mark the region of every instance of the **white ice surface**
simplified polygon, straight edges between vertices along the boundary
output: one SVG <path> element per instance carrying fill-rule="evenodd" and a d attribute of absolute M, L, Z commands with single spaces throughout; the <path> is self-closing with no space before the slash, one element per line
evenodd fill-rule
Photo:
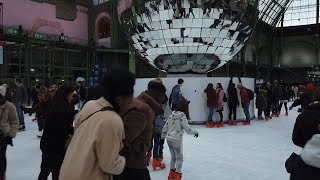
<path fill-rule="evenodd" d="M 226 125 L 225 127 L 221 128 L 208 129 L 202 126 L 191 126 L 199 132 L 199 138 L 197 139 L 192 136 L 184 134 L 184 149 L 183 180 L 280 180 L 288 180 L 289 176 L 286 171 L 284 166 L 285 160 L 289 157 L 292 152 L 300 153 L 300 149 L 292 143 L 291 136 L 294 123 L 298 114 L 296 108 L 289 112 L 289 116 L 285 117 L 283 111 L 280 118 L 275 118 L 269 122 L 252 120 L 251 126 L 239 125 L 235 127 Z M 31 122 L 32 117 L 26 116 L 27 131 L 18 133 L 17 138 L 13 140 L 14 147 L 8 146 L 7 157 L 8 157 L 7 180 L 36 180 L 40 169 L 41 156 L 41 152 L 39 148 L 39 140 L 36 136 L 37 132 L 37 123 Z M 170 154 L 165 143 L 164 157 L 164 161 L 167 165 L 167 169 L 154 171 L 150 170 L 152 180 L 166 180 L 169 170 Z"/>

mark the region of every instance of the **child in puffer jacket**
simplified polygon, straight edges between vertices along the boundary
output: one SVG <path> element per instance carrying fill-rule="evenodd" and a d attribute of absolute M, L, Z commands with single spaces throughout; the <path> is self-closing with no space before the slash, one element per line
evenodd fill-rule
<path fill-rule="evenodd" d="M 183 143 L 182 145 L 184 132 L 185 130 L 188 134 L 193 135 L 197 138 L 198 136 L 198 132 L 190 128 L 187 118 L 185 113 L 188 108 L 189 102 L 186 100 L 181 100 L 177 105 L 175 109 L 169 117 L 163 128 L 161 138 L 163 139 L 167 138 L 167 143 L 171 153 L 170 172 L 168 178 L 168 180 L 181 180 L 182 176 L 181 170 L 182 171 L 183 154 L 182 149 L 183 151 Z"/>

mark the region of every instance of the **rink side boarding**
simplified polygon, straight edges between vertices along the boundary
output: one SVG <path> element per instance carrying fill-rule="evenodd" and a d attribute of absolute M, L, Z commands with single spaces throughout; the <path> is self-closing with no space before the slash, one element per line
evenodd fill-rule
<path fill-rule="evenodd" d="M 207 87 L 208 83 L 213 83 L 216 88 L 216 83 L 221 83 L 223 87 L 225 93 L 228 98 L 227 89 L 230 81 L 230 77 L 183 77 L 184 83 L 181 89 L 184 97 L 190 101 L 189 107 L 189 111 L 191 119 L 190 122 L 192 124 L 203 124 L 207 119 L 208 113 L 206 93 L 205 95 L 204 90 Z M 154 78 L 142 78 L 136 80 L 135 90 L 134 95 L 136 97 L 142 92 L 146 90 L 148 85 L 149 81 L 156 79 Z M 172 89 L 177 83 L 179 77 L 174 78 L 162 78 L 164 84 L 167 90 L 166 94 L 169 97 L 171 93 Z M 247 89 L 251 89 L 254 93 L 254 78 L 241 78 L 242 83 Z M 241 121 L 245 119 L 245 115 L 241 106 L 241 104 L 237 109 L 237 120 Z M 228 121 L 228 115 L 229 111 L 227 101 L 224 105 L 224 109 L 223 113 L 224 117 L 224 121 Z M 255 104 L 254 100 L 251 100 L 250 109 L 250 114 L 251 118 L 254 118 L 254 108 Z M 219 121 L 219 115 L 215 112 L 214 121 Z M 166 118 L 171 112 L 170 107 L 167 107 L 166 114 Z M 237 84 L 239 83 L 238 78 L 233 78 L 233 83 Z M 239 101 L 241 103 L 239 89 L 238 94 Z"/>

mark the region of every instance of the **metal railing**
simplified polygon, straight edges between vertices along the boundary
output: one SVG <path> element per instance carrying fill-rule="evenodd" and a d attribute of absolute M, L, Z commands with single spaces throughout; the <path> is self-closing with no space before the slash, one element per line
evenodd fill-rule
<path fill-rule="evenodd" d="M 89 44 L 88 40 L 86 40 L 78 38 L 74 38 L 63 35 L 63 36 L 55 34 L 48 34 L 36 32 L 34 32 L 30 30 L 22 29 L 20 26 L 20 28 L 17 26 L 6 27 L 8 26 L 4 26 L 0 27 L 0 34 L 5 34 L 15 36 L 19 36 L 26 37 L 34 39 L 50 41 L 63 42 L 69 44 L 79 45 L 84 46 L 92 45 L 90 44 Z"/>

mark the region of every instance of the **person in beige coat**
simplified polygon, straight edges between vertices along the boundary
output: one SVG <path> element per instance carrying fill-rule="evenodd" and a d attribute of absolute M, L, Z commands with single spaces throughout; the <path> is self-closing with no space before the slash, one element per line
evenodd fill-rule
<path fill-rule="evenodd" d="M 79 113 L 75 119 L 75 132 L 70 143 L 62 166 L 60 172 L 59 180 L 113 180 L 113 176 L 122 173 L 126 162 L 125 158 L 119 154 L 119 153 L 123 146 L 122 142 L 125 137 L 124 126 L 120 117 L 117 113 L 121 111 L 125 111 L 132 100 L 133 94 L 133 89 L 135 82 L 135 78 L 133 74 L 126 70 L 116 70 L 108 73 L 104 76 L 102 85 L 106 93 L 100 99 L 87 102 Z"/>
<path fill-rule="evenodd" d="M 7 101 L 5 97 L 6 93 L 6 87 L 4 86 L 0 86 L 0 180 L 5 180 L 6 166 L 7 166 L 6 153 L 7 145 L 9 145 L 13 146 L 12 142 L 12 138 L 15 138 L 17 133 L 19 129 L 19 121 L 15 106 L 11 103 Z"/>

